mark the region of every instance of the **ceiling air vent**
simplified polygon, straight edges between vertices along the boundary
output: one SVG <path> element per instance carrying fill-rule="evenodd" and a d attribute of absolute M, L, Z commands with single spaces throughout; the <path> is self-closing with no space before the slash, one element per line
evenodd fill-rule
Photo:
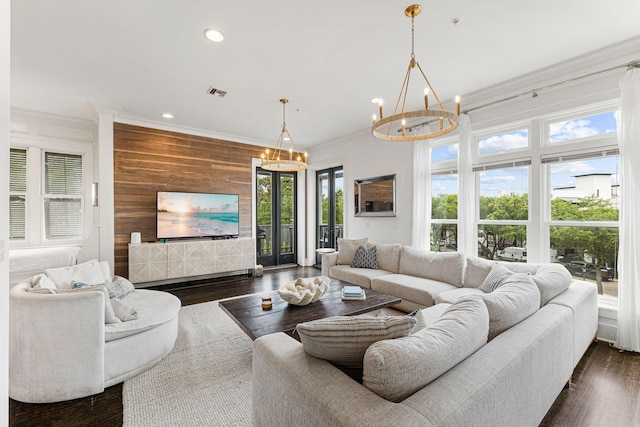
<path fill-rule="evenodd" d="M 208 87 L 210 88 L 206 92 L 211 95 L 216 95 L 222 98 L 223 97 L 227 94 L 227 91 L 226 91 L 212 87 Z"/>

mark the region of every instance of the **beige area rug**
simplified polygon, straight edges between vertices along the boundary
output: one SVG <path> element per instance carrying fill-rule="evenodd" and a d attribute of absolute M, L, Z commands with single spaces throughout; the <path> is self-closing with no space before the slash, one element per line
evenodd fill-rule
<path fill-rule="evenodd" d="M 251 426 L 251 377 L 252 341 L 218 306 L 218 301 L 181 307 L 179 318 L 179 330 L 176 343 L 171 353 L 157 365 L 137 376 L 125 381 L 123 388 L 123 424 L 130 427 L 155 426 Z"/>

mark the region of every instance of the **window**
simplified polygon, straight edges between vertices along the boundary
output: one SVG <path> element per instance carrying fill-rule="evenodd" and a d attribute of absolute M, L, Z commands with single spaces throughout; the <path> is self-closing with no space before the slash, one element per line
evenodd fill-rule
<path fill-rule="evenodd" d="M 478 256 L 495 260 L 526 262 L 527 227 L 529 216 L 529 200 L 528 196 L 529 178 L 529 161 L 524 161 L 513 164 L 474 167 L 479 189 L 478 202 Z"/>
<path fill-rule="evenodd" d="M 432 175 L 430 181 L 432 200 L 430 247 L 432 251 L 457 251 L 457 245 L 458 191 L 458 177 L 454 170 L 452 172 L 439 175 Z"/>
<path fill-rule="evenodd" d="M 26 239 L 26 212 L 27 190 L 27 151 L 19 149 L 10 149 L 10 179 L 9 226 L 9 236 L 10 240 L 23 241 Z"/>
<path fill-rule="evenodd" d="M 459 144 L 446 140 L 435 146 L 430 148 L 430 158 L 431 162 L 429 183 L 431 196 L 430 247 L 431 251 L 448 252 L 456 252 L 458 245 L 458 179 L 457 166 L 459 155 Z"/>
<path fill-rule="evenodd" d="M 44 228 L 45 240 L 65 240 L 82 238 L 83 225 L 82 204 L 82 156 L 76 155 L 44 152 L 44 193 L 43 197 L 44 211 Z"/>
<path fill-rule="evenodd" d="M 619 157 L 616 150 L 611 150 L 603 156 L 602 152 L 557 158 L 542 159 L 548 166 L 550 203 L 548 213 L 551 256 L 554 261 L 563 263 L 576 279 L 595 282 L 601 295 L 618 296 L 617 283 L 617 257 L 619 245 L 618 221 L 619 217 Z"/>
<path fill-rule="evenodd" d="M 11 148 L 10 153 L 10 240 L 17 244 L 36 245 L 46 243 L 76 241 L 82 239 L 84 230 L 83 187 L 83 155 L 49 151 L 35 147 L 28 148 Z"/>

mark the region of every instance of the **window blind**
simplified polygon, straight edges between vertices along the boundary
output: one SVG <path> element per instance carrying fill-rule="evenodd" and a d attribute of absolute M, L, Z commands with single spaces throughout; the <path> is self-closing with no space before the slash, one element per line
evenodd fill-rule
<path fill-rule="evenodd" d="M 9 240 L 24 240 L 26 237 L 26 206 L 27 174 L 26 167 L 27 151 L 22 149 L 11 149 L 9 161 L 10 190 L 9 201 Z"/>
<path fill-rule="evenodd" d="M 44 183 L 44 216 L 45 240 L 70 239 L 78 239 L 82 237 L 83 222 L 82 207 L 82 156 L 68 154 L 45 152 L 44 159 L 44 168 L 45 172 Z"/>

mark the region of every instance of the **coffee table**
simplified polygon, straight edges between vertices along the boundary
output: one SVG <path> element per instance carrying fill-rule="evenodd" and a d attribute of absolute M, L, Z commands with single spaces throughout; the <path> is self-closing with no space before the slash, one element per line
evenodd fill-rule
<path fill-rule="evenodd" d="M 348 283 L 333 279 L 330 285 L 330 289 L 317 301 L 305 306 L 298 306 L 290 304 L 282 299 L 276 291 L 267 293 L 236 298 L 219 302 L 219 305 L 250 338 L 254 340 L 261 336 L 277 332 L 284 332 L 296 339 L 300 339 L 294 331 L 298 323 L 310 321 L 333 316 L 356 315 L 372 311 L 400 303 L 400 298 L 370 289 L 364 288 L 366 295 L 366 300 L 352 300 L 342 301 L 341 296 L 342 287 Z M 263 310 L 261 304 L 261 298 L 269 295 L 272 299 L 272 310 Z"/>

